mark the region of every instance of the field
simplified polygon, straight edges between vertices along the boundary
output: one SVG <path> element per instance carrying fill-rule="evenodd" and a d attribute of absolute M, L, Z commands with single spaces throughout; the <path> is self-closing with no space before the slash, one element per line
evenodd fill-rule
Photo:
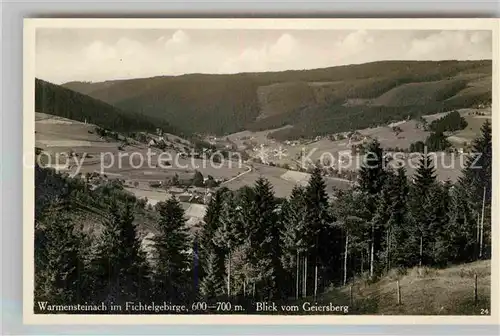
<path fill-rule="evenodd" d="M 394 124 L 402 130 L 397 134 L 389 125 L 358 130 L 363 139 L 349 141 L 348 139 L 333 141 L 327 138 L 322 138 L 316 141 L 309 141 L 281 142 L 268 137 L 274 130 L 256 132 L 246 131 L 232 134 L 227 137 L 242 149 L 247 148 L 247 153 L 251 156 L 257 158 L 261 155 L 260 146 L 264 146 L 268 161 L 281 166 L 286 165 L 292 168 L 300 167 L 303 162 L 315 162 L 320 159 L 335 163 L 339 169 L 353 171 L 358 170 L 362 161 L 361 155 L 351 155 L 351 145 L 358 145 L 376 138 L 384 149 L 389 151 L 395 148 L 409 148 L 410 144 L 419 141 L 424 141 L 431 133 L 421 128 L 416 120 L 405 120 Z M 466 157 L 460 154 L 441 153 L 435 153 L 435 163 L 439 179 L 443 181 L 447 180 L 454 181 L 460 176 L 460 171 L 465 166 Z M 464 115 L 470 124 L 467 129 L 449 138 L 452 143 L 455 136 L 466 136 L 468 142 L 480 133 L 480 128 L 486 116 L 468 115 L 477 112 L 488 114 L 488 109 L 463 109 L 459 112 Z M 408 175 L 413 175 L 417 166 L 419 155 L 415 154 L 405 155 L 404 160 Z M 441 113 L 424 117 L 430 122 L 442 117 L 448 113 Z M 279 168 L 269 167 L 270 177 L 279 175 Z M 287 190 L 292 190 L 280 181 L 275 184 Z M 258 177 L 251 174 L 244 177 L 250 181 Z M 463 142 L 454 142 L 459 147 L 463 147 Z M 389 165 L 395 167 L 396 160 Z"/>
<path fill-rule="evenodd" d="M 459 110 L 460 114 L 464 117 L 468 124 L 468 125 L 465 129 L 455 133 L 452 137 L 448 138 L 450 142 L 459 145 L 463 146 L 463 142 L 470 144 L 477 136 L 481 131 L 481 127 L 488 118 L 492 122 L 492 114 L 491 107 L 487 109 L 463 109 Z"/>
<path fill-rule="evenodd" d="M 163 168 L 157 166 L 160 153 L 159 149 L 151 148 L 151 165 L 147 160 L 149 148 L 145 144 L 134 143 L 119 150 L 120 142 L 102 139 L 97 135 L 88 131 L 93 131 L 96 126 L 40 113 L 36 113 L 36 145 L 50 155 L 53 162 L 52 167 L 75 173 L 80 165 L 80 174 L 103 172 L 107 178 L 124 180 L 126 189 L 140 198 L 147 198 L 149 203 L 153 205 L 160 201 L 166 200 L 171 195 L 163 189 L 150 187 L 150 182 L 156 182 L 163 181 L 177 174 L 180 179 L 190 179 L 196 169 L 206 176 L 210 175 L 223 181 L 221 185 L 233 190 L 252 184 L 261 176 L 270 180 L 277 197 L 287 197 L 296 184 L 304 184 L 304 180 L 291 178 L 285 174 L 290 171 L 285 169 L 256 163 L 246 163 L 242 161 L 223 161 L 220 168 L 200 159 L 178 157 L 176 151 L 170 150 L 163 154 L 163 158 L 170 156 L 175 158 L 172 162 L 172 166 Z M 327 178 L 328 191 L 332 191 L 332 187 L 347 188 L 350 184 L 347 180 Z M 60 165 L 68 162 L 66 154 L 71 151 L 78 154 L 79 158 L 69 160 L 70 166 Z M 258 142 L 265 138 L 265 131 L 258 138 Z M 60 161 L 54 161 L 58 156 Z M 141 156 L 144 160 L 141 166 Z"/>
<path fill-rule="evenodd" d="M 251 185 L 256 182 L 258 178 L 263 177 L 269 180 L 273 187 L 276 197 L 285 197 L 289 196 L 292 190 L 295 185 L 304 185 L 304 177 L 296 178 L 292 175 L 298 172 L 283 169 L 285 168 L 274 167 L 262 164 L 255 163 L 251 163 L 252 171 L 245 174 L 224 185 L 232 190 L 236 190 L 247 185 Z M 325 178 L 327 188 L 327 192 L 332 192 L 333 188 L 345 189 L 350 187 L 351 183 L 347 180 L 330 178 Z"/>
<path fill-rule="evenodd" d="M 199 171 L 205 176 L 211 175 L 216 179 L 230 180 L 249 169 L 242 163 L 227 160 L 214 166 L 201 159 L 179 157 L 174 149 L 161 155 L 160 149 L 149 148 L 144 144 L 136 143 L 126 146 L 121 151 L 118 147 L 122 144 L 113 140 L 102 139 L 93 132 L 95 125 L 85 123 L 39 113 L 37 112 L 35 126 L 36 132 L 35 137 L 36 147 L 41 148 L 45 153 L 50 155 L 52 166 L 74 172 L 80 167 L 79 173 L 84 174 L 88 173 L 101 172 L 111 179 L 123 179 L 128 190 L 138 197 L 146 197 L 151 200 L 155 201 L 165 200 L 167 192 L 149 187 L 149 182 L 163 181 L 177 174 L 181 178 L 191 178 L 195 170 Z M 171 166 L 163 168 L 157 165 L 159 158 L 164 159 L 171 159 Z M 78 158 L 67 159 L 70 151 L 77 154 Z M 49 163 L 47 156 L 41 155 L 45 164 Z M 65 163 L 69 163 L 69 166 L 60 166 Z"/>

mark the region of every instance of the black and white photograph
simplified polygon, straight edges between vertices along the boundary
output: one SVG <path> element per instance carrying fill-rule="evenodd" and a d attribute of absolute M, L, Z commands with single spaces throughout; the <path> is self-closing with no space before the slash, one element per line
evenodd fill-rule
<path fill-rule="evenodd" d="M 33 217 L 26 226 L 33 266 L 30 310 L 36 315 L 233 315 L 492 316 L 493 250 L 495 227 L 492 202 L 493 115 L 496 111 L 494 29 L 445 28 L 422 24 L 418 30 L 400 24 L 363 27 L 363 18 L 357 25 L 322 27 L 302 30 L 299 18 L 280 28 L 278 20 L 267 29 L 252 25 L 232 27 L 135 25 L 124 19 L 105 27 L 95 18 L 96 26 L 31 25 L 33 50 L 30 77 L 30 110 L 25 113 L 34 132 L 29 171 L 34 180 Z"/>

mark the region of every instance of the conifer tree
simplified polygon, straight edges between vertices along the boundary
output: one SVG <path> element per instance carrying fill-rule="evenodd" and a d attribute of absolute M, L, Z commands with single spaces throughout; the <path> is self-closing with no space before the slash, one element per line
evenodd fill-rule
<path fill-rule="evenodd" d="M 337 191 L 334 206 L 332 209 L 333 215 L 336 219 L 336 224 L 343 232 L 343 253 L 342 251 L 343 261 L 342 284 L 345 285 L 349 278 L 349 274 L 355 274 L 362 270 L 361 260 L 360 256 L 367 248 L 364 234 L 368 225 L 367 218 L 370 218 L 371 214 L 366 213 L 367 209 L 364 205 L 364 194 L 354 189 L 343 191 Z"/>
<path fill-rule="evenodd" d="M 414 177 L 414 184 L 415 190 L 420 197 L 425 197 L 430 188 L 436 181 L 436 171 L 429 153 L 422 154 L 416 171 Z"/>
<path fill-rule="evenodd" d="M 236 207 L 238 207 L 238 211 L 236 211 L 237 216 L 237 220 L 240 222 L 241 228 L 245 233 L 245 237 L 248 238 L 249 232 L 251 228 L 254 224 L 254 214 L 256 210 L 255 197 L 255 191 L 252 187 L 244 186 L 237 191 L 234 200 L 236 200 Z M 249 243 L 247 238 L 245 243 Z"/>
<path fill-rule="evenodd" d="M 154 237 L 154 247 L 156 251 L 154 282 L 155 294 L 158 299 L 175 302 L 183 302 L 189 299 L 191 294 L 194 294 L 189 281 L 189 269 L 190 265 L 188 252 L 190 245 L 188 239 L 188 235 L 185 220 L 184 211 L 175 197 L 167 200 L 168 201 L 158 203 L 157 207 L 160 215 L 160 221 L 158 226 L 159 234 Z"/>
<path fill-rule="evenodd" d="M 392 213 L 392 207 L 393 201 L 392 197 L 395 192 L 395 182 L 396 178 L 393 173 L 386 175 L 385 183 L 376 201 L 377 206 L 370 223 L 371 234 L 370 243 L 370 276 L 374 276 L 374 274 L 380 274 L 385 262 L 385 269 L 388 270 L 388 262 L 390 235 L 390 228 L 389 226 Z"/>
<path fill-rule="evenodd" d="M 307 247 L 307 245 L 304 239 L 306 235 L 301 234 L 307 229 L 307 223 L 306 219 L 307 209 L 305 197 L 305 191 L 303 187 L 295 186 L 292 191 L 290 199 L 283 202 L 282 207 L 281 219 L 282 223 L 283 231 L 281 236 L 283 253 L 282 258 L 283 267 L 286 272 L 287 283 L 293 284 L 293 288 L 288 285 L 288 293 L 294 292 L 296 297 L 300 296 L 301 286 L 302 281 L 301 272 L 299 268 L 300 263 L 299 261 Z"/>
<path fill-rule="evenodd" d="M 243 210 L 241 206 L 233 193 L 226 193 L 224 199 L 224 203 L 221 210 L 221 214 L 220 219 L 221 223 L 220 228 L 223 230 L 222 235 L 225 243 L 229 249 L 240 245 L 244 242 L 245 236 L 245 229 L 244 224 L 241 219 L 241 211 Z"/>
<path fill-rule="evenodd" d="M 492 130 L 490 121 L 486 120 L 481 129 L 481 135 L 473 141 L 472 154 L 467 160 L 461 181 L 467 186 L 468 194 L 471 200 L 477 208 L 481 208 L 484 190 L 486 187 L 486 203 L 491 204 L 492 162 Z"/>
<path fill-rule="evenodd" d="M 207 207 L 205 215 L 203 219 L 203 223 L 202 233 L 200 239 L 200 244 L 202 249 L 209 250 L 213 244 L 213 240 L 215 233 L 221 225 L 221 221 L 222 211 L 224 203 L 225 194 L 229 190 L 226 188 L 221 188 L 216 191 L 214 195 L 211 199 Z"/>
<path fill-rule="evenodd" d="M 211 199 L 207 207 L 203 222 L 204 223 L 200 233 L 199 245 L 199 253 L 202 265 L 202 270 L 199 277 L 203 279 L 206 266 L 210 265 L 209 257 L 211 252 L 213 252 L 217 245 L 214 241 L 217 232 L 222 225 L 222 213 L 224 204 L 224 200 L 228 191 L 228 188 L 219 188 Z"/>
<path fill-rule="evenodd" d="M 233 193 L 229 192 L 224 195 L 224 202 L 221 209 L 220 220 L 220 225 L 215 235 L 214 240 L 215 245 L 214 249 L 219 256 L 219 260 L 225 260 L 226 264 L 226 270 L 221 270 L 221 273 L 225 272 L 227 276 L 226 279 L 226 293 L 231 297 L 233 293 L 233 288 L 235 285 L 235 273 L 241 273 L 240 270 L 235 270 L 234 263 L 241 264 L 242 260 L 234 260 L 241 257 L 241 254 L 233 253 L 240 248 L 244 241 L 244 228 L 240 216 L 241 207 L 238 203 Z M 245 275 L 239 275 L 245 279 Z"/>
<path fill-rule="evenodd" d="M 385 164 L 385 160 L 383 156 L 383 151 L 377 139 L 370 142 L 365 150 L 365 156 L 359 171 L 359 176 L 358 183 L 361 190 L 370 194 L 376 194 L 380 192 L 382 188 L 386 174 L 384 168 Z"/>
<path fill-rule="evenodd" d="M 445 229 L 447 237 L 445 249 L 446 249 L 448 259 L 457 262 L 469 262 L 474 261 L 477 255 L 478 240 L 477 221 L 477 215 L 475 219 L 466 196 L 466 192 L 462 183 L 458 183 L 453 186 L 451 193 L 450 204 L 448 211 L 448 222 Z"/>
<path fill-rule="evenodd" d="M 414 175 L 414 179 L 412 189 L 412 205 L 411 203 L 412 219 L 414 224 L 412 232 L 409 235 L 409 242 L 411 254 L 411 264 L 422 266 L 430 263 L 430 247 L 432 235 L 430 229 L 436 219 L 434 208 L 437 194 L 438 195 L 439 189 L 437 185 L 435 168 L 430 155 L 424 152 L 421 157 L 418 167 Z"/>
<path fill-rule="evenodd" d="M 84 270 L 83 256 L 80 256 L 82 235 L 75 229 L 74 224 L 70 219 L 62 202 L 50 203 L 42 215 L 42 219 L 35 221 L 35 301 L 46 301 L 50 304 L 72 304 L 84 302 L 84 292 L 83 281 L 85 277 Z"/>
<path fill-rule="evenodd" d="M 448 213 L 450 205 L 450 194 L 451 184 L 448 180 L 443 183 L 435 185 L 428 199 L 430 203 L 426 208 L 428 212 L 428 230 L 430 233 L 429 241 L 430 245 L 429 257 L 431 265 L 442 266 L 440 267 L 446 266 L 449 260 L 449 251 L 448 246 L 449 234 L 446 230 L 446 228 L 449 223 Z"/>
<path fill-rule="evenodd" d="M 386 227 L 386 238 L 384 242 L 384 250 L 385 252 L 383 257 L 386 261 L 386 270 L 390 270 L 393 266 L 404 266 L 406 263 L 406 254 L 408 250 L 407 242 L 408 236 L 408 231 L 410 228 L 411 219 L 410 219 L 408 206 L 409 190 L 408 179 L 406 175 L 406 171 L 404 167 L 397 168 L 396 177 L 392 181 L 390 188 L 391 203 L 389 209 L 390 215 Z"/>
<path fill-rule="evenodd" d="M 254 259 L 254 254 L 251 245 L 250 232 L 255 228 L 257 220 L 257 205 L 255 201 L 255 192 L 254 188 L 248 186 L 244 186 L 237 191 L 234 198 L 237 210 L 234 211 L 236 216 L 235 221 L 237 221 L 240 229 L 244 234 L 242 238 L 240 246 L 237 247 L 238 252 L 237 254 L 241 260 L 233 260 L 242 267 L 238 268 L 239 276 L 243 279 L 242 282 L 245 283 L 245 290 L 252 294 L 254 298 L 257 290 L 257 282 L 259 279 L 259 271 Z"/>
<path fill-rule="evenodd" d="M 149 281 L 148 267 L 144 251 L 142 251 L 141 246 L 134 223 L 133 204 L 127 202 L 122 210 L 115 201 L 112 201 L 109 210 L 109 214 L 108 218 L 104 224 L 104 229 L 98 242 L 92 263 L 92 273 L 95 280 L 95 290 L 98 298 L 99 296 L 104 301 L 110 303 L 122 303 L 126 301 L 133 300 L 149 299 L 149 290 L 150 286 Z"/>
<path fill-rule="evenodd" d="M 340 266 L 342 247 L 341 233 L 338 227 L 333 226 L 328 198 L 326 191 L 326 185 L 319 167 L 315 167 L 305 190 L 306 214 L 306 224 L 301 235 L 303 235 L 306 245 L 305 255 L 307 262 L 307 270 L 311 272 L 306 274 L 306 279 L 310 279 L 309 284 L 311 289 L 316 288 L 319 277 L 326 278 L 331 280 L 336 277 L 340 279 Z M 336 267 L 331 267 L 331 265 L 339 265 Z"/>
<path fill-rule="evenodd" d="M 212 302 L 223 295 L 225 293 L 224 282 L 224 273 L 220 272 L 223 271 L 224 259 L 221 260 L 221 255 L 215 251 L 211 251 L 208 253 L 208 257 L 206 261 L 205 271 L 205 275 L 201 283 L 200 288 L 200 292 L 203 298 L 209 302 Z"/>
<path fill-rule="evenodd" d="M 249 260 L 257 272 L 255 281 L 258 288 L 258 292 L 263 299 L 275 299 L 281 296 L 281 288 L 278 287 L 283 284 L 280 277 L 282 276 L 281 263 L 280 238 L 281 228 L 279 227 L 280 223 L 277 218 L 274 195 L 272 188 L 268 180 L 259 177 L 254 186 L 254 212 L 251 218 L 251 224 L 247 227 L 248 233 L 249 251 Z"/>
<path fill-rule="evenodd" d="M 469 203 L 469 207 L 477 218 L 477 225 L 479 234 L 477 238 L 476 258 L 490 257 L 491 253 L 491 205 L 492 183 L 492 132 L 490 120 L 486 120 L 481 129 L 481 134 L 473 143 L 472 155 L 467 160 L 465 169 L 463 171 L 463 176 L 459 181 L 464 185 L 465 195 Z"/>
<path fill-rule="evenodd" d="M 380 251 L 382 243 L 382 238 L 383 234 L 381 231 L 382 226 L 379 224 L 386 218 L 382 217 L 374 217 L 377 213 L 377 207 L 379 206 L 378 195 L 382 192 L 387 176 L 385 168 L 386 161 L 383 155 L 383 151 L 378 140 L 375 139 L 369 143 L 365 150 L 365 156 L 359 171 L 358 188 L 364 194 L 366 199 L 364 203 L 367 208 L 367 212 L 373 214 L 369 219 L 370 225 L 369 230 L 366 234 L 369 244 L 369 254 L 370 276 L 374 276 L 376 254 Z M 383 209 L 378 209 L 379 215 Z"/>

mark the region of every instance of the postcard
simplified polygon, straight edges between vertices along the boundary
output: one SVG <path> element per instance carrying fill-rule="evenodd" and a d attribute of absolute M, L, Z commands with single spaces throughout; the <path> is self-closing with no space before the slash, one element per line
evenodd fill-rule
<path fill-rule="evenodd" d="M 498 214 L 498 160 L 492 149 L 498 146 L 498 93 L 499 21 L 495 19 L 26 19 L 24 23 L 24 320 L 32 324 L 409 324 L 498 324 L 498 226 L 493 225 Z"/>

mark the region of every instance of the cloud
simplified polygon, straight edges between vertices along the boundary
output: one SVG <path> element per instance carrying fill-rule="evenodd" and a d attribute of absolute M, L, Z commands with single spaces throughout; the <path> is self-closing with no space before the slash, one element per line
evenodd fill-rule
<path fill-rule="evenodd" d="M 424 38 L 419 38 L 412 40 L 408 52 L 407 57 L 412 57 L 417 59 L 436 60 L 446 58 L 468 60 L 468 59 L 491 58 L 491 33 L 487 32 L 453 31 L 444 31 L 430 35 Z"/>
<path fill-rule="evenodd" d="M 101 41 L 95 41 L 89 45 L 84 49 L 84 53 L 87 59 L 94 61 L 98 61 L 107 60 L 111 59 L 116 58 L 116 50 L 111 46 L 107 46 Z"/>
<path fill-rule="evenodd" d="M 164 45 L 167 50 L 173 49 L 177 49 L 189 45 L 190 39 L 189 35 L 183 31 L 179 30 L 172 34 L 171 38 L 166 41 Z"/>
<path fill-rule="evenodd" d="M 296 67 L 296 62 L 300 57 L 301 51 L 300 46 L 300 42 L 290 34 L 286 33 L 270 43 L 254 47 L 248 47 L 239 54 L 234 57 L 227 58 L 218 71 L 223 73 L 246 72 L 275 71 L 290 69 Z"/>
<path fill-rule="evenodd" d="M 143 44 L 138 41 L 123 37 L 118 40 L 115 45 L 116 51 L 117 54 L 121 56 L 136 55 L 142 54 L 148 51 L 144 49 Z"/>
<path fill-rule="evenodd" d="M 284 59 L 286 60 L 294 57 L 294 53 L 298 52 L 299 43 L 292 35 L 288 34 L 282 34 L 279 38 L 269 49 L 269 54 L 270 58 L 274 61 L 280 61 Z"/>
<path fill-rule="evenodd" d="M 365 30 L 357 30 L 359 31 L 352 32 L 343 38 L 339 40 L 336 44 L 337 48 L 345 50 L 349 50 L 350 52 L 354 52 L 360 49 L 365 48 L 369 45 L 374 44 L 374 37 Z"/>

